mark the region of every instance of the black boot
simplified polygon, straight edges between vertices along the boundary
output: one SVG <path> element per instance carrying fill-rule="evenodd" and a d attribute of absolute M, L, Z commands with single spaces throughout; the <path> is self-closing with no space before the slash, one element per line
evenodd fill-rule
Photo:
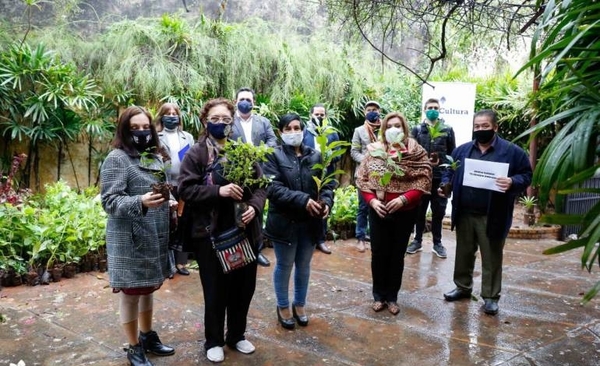
<path fill-rule="evenodd" d="M 146 333 L 140 332 L 139 337 L 139 342 L 145 351 L 160 356 L 167 356 L 175 354 L 175 348 L 168 346 L 162 344 L 156 332 L 152 330 Z"/>
<path fill-rule="evenodd" d="M 154 366 L 154 364 L 149 361 L 146 357 L 145 352 L 140 344 L 135 345 L 130 345 L 129 348 L 123 348 L 127 353 L 127 358 L 131 365 L 132 366 Z"/>

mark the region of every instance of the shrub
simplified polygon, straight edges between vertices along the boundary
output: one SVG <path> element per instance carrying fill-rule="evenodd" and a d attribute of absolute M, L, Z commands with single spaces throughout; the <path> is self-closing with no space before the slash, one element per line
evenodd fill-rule
<path fill-rule="evenodd" d="M 329 217 L 328 224 L 332 227 L 355 224 L 358 208 L 358 199 L 356 187 L 350 185 L 343 187 L 338 187 L 334 192 L 334 204 Z"/>

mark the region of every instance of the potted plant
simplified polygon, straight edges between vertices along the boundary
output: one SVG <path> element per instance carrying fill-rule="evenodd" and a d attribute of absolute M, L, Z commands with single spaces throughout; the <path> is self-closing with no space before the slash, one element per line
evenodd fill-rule
<path fill-rule="evenodd" d="M 389 155 L 385 149 L 383 143 L 377 148 L 368 151 L 370 156 L 381 159 L 385 163 L 387 170 L 383 173 L 375 171 L 370 173 L 371 176 L 378 178 L 381 186 L 387 186 L 390 182 L 393 176 L 403 176 L 404 173 L 397 163 L 402 157 L 401 153 L 398 150 L 397 156 L 395 158 Z M 401 148 L 405 148 L 402 141 L 404 137 L 402 133 L 396 137 L 396 141 L 390 141 L 391 144 L 398 144 Z M 376 194 L 378 199 L 383 200 L 383 192 L 378 191 Z"/>
<path fill-rule="evenodd" d="M 356 218 L 358 207 L 358 200 L 356 187 L 352 185 L 348 185 L 348 186 L 336 188 L 334 192 L 335 201 L 328 219 L 329 227 L 334 240 L 339 236 L 343 241 L 354 236 Z"/>
<path fill-rule="evenodd" d="M 335 128 L 329 125 L 327 119 L 325 119 L 320 126 L 316 126 L 316 143 L 319 147 L 322 159 L 321 163 L 314 164 L 312 168 L 313 170 L 317 170 L 321 173 L 312 177 L 315 182 L 317 190 L 317 201 L 321 207 L 321 213 L 324 217 L 325 209 L 325 204 L 320 198 L 320 193 L 323 187 L 330 184 L 336 184 L 336 176 L 345 173 L 345 171 L 340 169 L 334 170 L 333 167 L 337 158 L 342 156 L 346 151 L 346 147 L 350 145 L 350 143 L 346 141 L 335 141 L 329 142 L 327 137 L 331 134 L 336 132 Z"/>
<path fill-rule="evenodd" d="M 439 121 L 433 125 L 429 124 L 426 125 L 430 138 L 430 146 L 433 146 L 435 139 L 448 135 L 443 131 L 446 127 L 442 121 Z M 430 159 L 433 164 L 437 164 L 439 161 L 439 157 L 437 152 L 431 152 L 429 155 Z"/>
<path fill-rule="evenodd" d="M 223 178 L 232 183 L 236 184 L 244 189 L 244 196 L 241 202 L 235 202 L 234 206 L 236 223 L 238 227 L 244 227 L 242 220 L 242 214 L 246 211 L 247 207 L 246 201 L 251 193 L 252 187 L 264 187 L 271 181 L 267 176 L 256 177 L 256 173 L 255 165 L 267 160 L 266 156 L 274 150 L 262 142 L 260 145 L 256 146 L 242 142 L 241 138 L 236 141 L 232 140 L 228 140 L 224 146 L 223 150 L 223 154 L 225 158 L 223 162 Z"/>
<path fill-rule="evenodd" d="M 153 183 L 150 187 L 155 195 L 157 193 L 161 193 L 166 202 L 170 199 L 170 194 L 172 186 L 168 181 L 168 177 L 166 172 L 169 167 L 168 163 L 161 164 L 160 161 L 155 154 L 153 154 L 146 152 L 142 152 L 140 158 L 140 166 L 149 171 L 157 178 L 158 182 Z"/>
<path fill-rule="evenodd" d="M 460 166 L 460 160 L 456 160 L 456 162 L 450 155 L 446 155 L 446 159 L 447 159 L 449 163 L 439 165 L 441 167 L 453 170 L 451 171 L 456 171 Z M 452 185 L 451 181 L 446 183 L 440 183 L 440 187 L 446 197 L 450 196 L 452 192 Z"/>
<path fill-rule="evenodd" d="M 534 210 L 537 203 L 537 198 L 533 196 L 523 196 L 519 198 L 519 202 L 524 206 L 525 210 L 523 221 L 525 225 L 532 226 L 535 224 L 535 214 Z"/>

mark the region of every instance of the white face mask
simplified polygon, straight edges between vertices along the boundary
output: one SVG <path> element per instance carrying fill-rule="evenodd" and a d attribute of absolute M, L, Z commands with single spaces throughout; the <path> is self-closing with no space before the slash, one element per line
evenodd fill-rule
<path fill-rule="evenodd" d="M 404 138 L 404 135 L 403 130 L 397 127 L 391 127 L 386 130 L 385 134 L 386 140 L 389 144 L 400 143 L 401 143 Z"/>
<path fill-rule="evenodd" d="M 303 134 L 301 130 L 300 132 L 286 133 L 282 133 L 281 136 L 283 142 L 287 145 L 294 146 L 292 147 L 297 147 L 301 145 L 303 138 Z"/>

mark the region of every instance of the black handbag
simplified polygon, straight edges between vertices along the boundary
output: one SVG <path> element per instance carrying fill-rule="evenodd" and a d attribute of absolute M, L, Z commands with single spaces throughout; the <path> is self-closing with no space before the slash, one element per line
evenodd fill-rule
<path fill-rule="evenodd" d="M 255 261 L 256 261 L 256 256 L 244 230 L 238 227 L 234 227 L 225 231 L 211 235 L 212 244 L 223 270 L 225 274 L 229 273 L 234 270 L 241 268 Z"/>

